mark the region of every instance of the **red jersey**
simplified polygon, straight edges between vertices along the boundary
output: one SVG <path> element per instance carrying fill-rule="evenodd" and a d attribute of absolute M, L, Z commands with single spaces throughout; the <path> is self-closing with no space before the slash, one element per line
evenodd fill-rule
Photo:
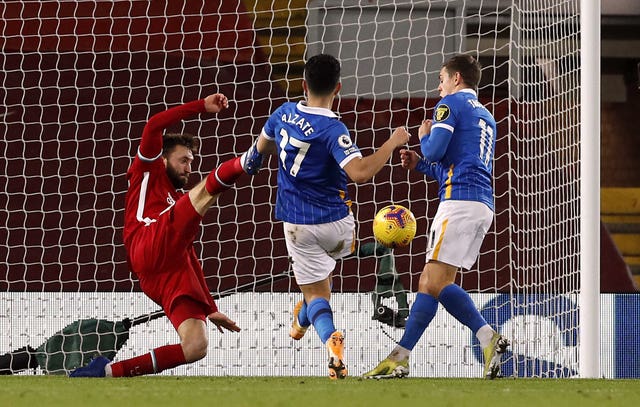
<path fill-rule="evenodd" d="M 172 108 L 151 117 L 144 129 L 139 149 L 127 173 L 129 187 L 125 198 L 125 219 L 123 237 L 130 269 L 137 275 L 142 289 L 151 299 L 163 307 L 165 313 L 169 314 L 175 299 L 182 296 L 187 296 L 203 305 L 203 310 L 207 313 L 216 312 L 217 308 L 208 290 L 201 265 L 193 246 L 202 218 L 193 207 L 187 195 L 175 190 L 167 174 L 162 155 L 162 135 L 166 128 L 184 119 L 206 111 L 203 99 Z"/>

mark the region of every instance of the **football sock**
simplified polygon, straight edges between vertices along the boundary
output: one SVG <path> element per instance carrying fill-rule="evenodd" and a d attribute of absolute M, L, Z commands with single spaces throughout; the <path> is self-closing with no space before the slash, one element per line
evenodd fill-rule
<path fill-rule="evenodd" d="M 399 345 L 397 345 L 389 355 L 388 358 L 394 361 L 399 362 L 403 360 L 408 358 L 410 355 L 411 351 Z"/>
<path fill-rule="evenodd" d="M 323 343 L 325 343 L 336 330 L 334 323 L 332 310 L 328 301 L 323 298 L 316 298 L 307 305 L 307 315 Z"/>
<path fill-rule="evenodd" d="M 491 326 L 487 324 L 483 326 L 477 331 L 476 336 L 478 339 L 483 349 L 488 346 L 490 345 L 491 341 L 495 332 L 491 327 Z"/>
<path fill-rule="evenodd" d="M 216 195 L 231 187 L 233 184 L 244 172 L 240 163 L 240 157 L 235 157 L 235 158 L 224 162 L 208 175 L 206 179 L 205 186 L 206 190 L 212 195 Z"/>
<path fill-rule="evenodd" d="M 150 352 L 143 355 L 122 361 L 110 364 L 112 377 L 130 377 L 149 374 L 158 373 L 164 370 L 185 364 L 186 362 L 182 348 L 180 344 L 174 344 L 160 347 L 155 349 Z"/>
<path fill-rule="evenodd" d="M 438 301 L 431 295 L 419 292 L 416 296 L 416 300 L 412 306 L 406 323 L 404 334 L 398 344 L 402 347 L 410 351 L 414 348 L 416 344 L 436 314 L 438 307 Z"/>
<path fill-rule="evenodd" d="M 308 307 L 306 301 L 303 301 L 303 303 L 298 315 L 298 323 L 301 327 L 305 327 L 305 328 L 311 325 L 311 321 L 309 320 L 308 313 L 307 314 Z"/>
<path fill-rule="evenodd" d="M 488 324 L 486 321 L 481 315 L 468 293 L 459 286 L 455 284 L 451 284 L 442 289 L 438 298 L 440 302 L 449 313 L 460 322 L 471 329 L 475 335 L 481 327 Z"/>

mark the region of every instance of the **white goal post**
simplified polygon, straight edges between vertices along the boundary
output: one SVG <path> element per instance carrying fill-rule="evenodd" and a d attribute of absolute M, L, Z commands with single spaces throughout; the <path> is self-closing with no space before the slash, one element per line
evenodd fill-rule
<path fill-rule="evenodd" d="M 7 2 L 0 5 L 1 123 L 0 209 L 4 223 L 0 233 L 0 332 L 0 374 L 3 354 L 13 360 L 16 349 L 36 349 L 69 323 L 89 317 L 117 321 L 151 312 L 158 307 L 144 296 L 127 268 L 121 234 L 127 171 L 147 119 L 161 110 L 220 90 L 230 98 L 230 108 L 219 116 L 189 120 L 174 130 L 196 133 L 203 143 L 192 178 L 198 181 L 222 161 L 246 151 L 272 110 L 286 100 L 303 98 L 299 86 L 303 60 L 319 51 L 333 54 L 341 60 L 343 88 L 335 106 L 364 155 L 383 144 L 395 126 L 407 126 L 412 134 L 411 148 L 418 148 L 417 129 L 438 100 L 438 72 L 445 59 L 457 53 L 470 53 L 484 65 L 478 97 L 496 117 L 498 129 L 495 163 L 496 215 L 476 265 L 459 279 L 487 320 L 513 342 L 502 372 L 515 377 L 613 377 L 609 349 L 600 349 L 598 190 L 599 91 L 598 48 L 580 46 L 598 42 L 599 7 L 580 0 L 409 0 L 369 2 L 358 0 L 194 1 L 186 2 L 123 0 L 119 2 L 48 0 Z M 332 305 L 338 328 L 345 330 L 348 370 L 357 376 L 386 355 L 403 331 L 378 312 L 382 309 L 405 313 L 400 285 L 410 306 L 424 262 L 427 229 L 437 207 L 436 184 L 401 168 L 396 155 L 369 184 L 348 186 L 358 224 L 359 246 L 373 241 L 371 228 L 374 212 L 393 202 L 409 207 L 418 218 L 418 233 L 410 247 L 394 252 L 395 285 L 389 283 L 375 255 L 353 256 L 337 264 Z M 244 330 L 239 335 L 210 333 L 209 355 L 200 362 L 162 373 L 212 375 L 324 375 L 326 362 L 321 343 L 313 331 L 298 343 L 287 336 L 293 306 L 300 295 L 296 284 L 288 278 L 220 299 L 219 304 Z M 242 177 L 205 216 L 197 246 L 212 293 L 286 271 L 289 266 L 280 223 L 274 220 L 276 168 L 272 159 L 255 178 Z M 441 309 L 411 356 L 412 377 L 481 377 L 482 352 L 469 331 Z M 176 333 L 165 319 L 135 326 L 116 358 L 123 359 L 178 340 Z M 39 365 L 12 372 L 54 373 Z"/>

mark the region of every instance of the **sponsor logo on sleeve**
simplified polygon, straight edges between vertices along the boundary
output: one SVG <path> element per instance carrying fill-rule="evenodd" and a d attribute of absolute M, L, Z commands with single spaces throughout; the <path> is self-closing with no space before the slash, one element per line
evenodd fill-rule
<path fill-rule="evenodd" d="M 446 120 L 450 115 L 450 108 L 445 104 L 440 104 L 436 109 L 435 114 L 434 116 L 436 121 L 440 122 Z"/>

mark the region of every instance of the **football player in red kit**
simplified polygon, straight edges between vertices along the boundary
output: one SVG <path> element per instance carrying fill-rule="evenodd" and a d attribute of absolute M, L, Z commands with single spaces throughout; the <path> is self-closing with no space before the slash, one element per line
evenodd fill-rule
<path fill-rule="evenodd" d="M 211 321 L 220 330 L 241 331 L 235 322 L 218 310 L 205 282 L 203 270 L 193 245 L 204 215 L 222 192 L 231 187 L 238 177 L 245 172 L 253 173 L 259 169 L 262 157 L 250 151 L 223 163 L 187 193 L 182 192 L 188 181 L 194 156 L 199 146 L 199 140 L 188 134 L 163 134 L 165 129 L 185 119 L 204 113 L 217 113 L 228 107 L 228 99 L 222 94 L 212 94 L 203 99 L 190 102 L 159 113 L 150 118 L 144 129 L 137 153 L 127 173 L 128 185 L 125 207 L 125 221 L 123 235 L 129 267 L 139 280 L 140 286 L 147 296 L 161 306 L 179 335 L 180 343 L 158 347 L 145 354 L 130 359 L 114 362 L 102 356 L 94 358 L 87 366 L 78 368 L 70 373 L 70 377 L 118 377 L 151 374 L 202 359 L 207 355 L 208 340 L 205 320 Z"/>

